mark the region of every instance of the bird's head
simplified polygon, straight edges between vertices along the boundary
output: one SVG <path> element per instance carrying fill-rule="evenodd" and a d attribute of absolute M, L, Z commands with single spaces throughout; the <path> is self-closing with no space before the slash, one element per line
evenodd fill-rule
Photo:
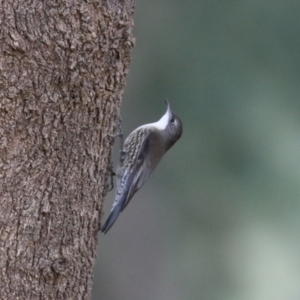
<path fill-rule="evenodd" d="M 161 131 L 163 135 L 166 140 L 166 146 L 167 150 L 174 145 L 177 140 L 181 137 L 183 129 L 182 127 L 182 123 L 179 117 L 174 113 L 173 112 L 167 99 L 165 99 L 166 105 L 167 105 L 167 109 L 165 113 L 158 122 L 155 123 L 157 129 Z"/>

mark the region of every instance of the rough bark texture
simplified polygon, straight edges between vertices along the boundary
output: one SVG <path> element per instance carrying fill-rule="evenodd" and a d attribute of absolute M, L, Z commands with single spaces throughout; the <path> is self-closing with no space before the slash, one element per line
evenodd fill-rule
<path fill-rule="evenodd" d="M 2 0 L 0 4 L 0 213 L 0 299 L 91 299 L 92 273 L 96 255 L 96 246 L 103 198 L 107 190 L 108 167 L 113 140 L 107 135 L 113 133 L 130 60 L 130 51 L 133 45 L 132 26 L 133 0 L 114 1 L 52 0 Z"/>

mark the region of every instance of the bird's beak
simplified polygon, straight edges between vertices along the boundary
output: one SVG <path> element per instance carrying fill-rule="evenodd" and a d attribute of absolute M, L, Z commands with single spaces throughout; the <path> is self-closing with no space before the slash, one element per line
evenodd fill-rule
<path fill-rule="evenodd" d="M 169 115 L 173 112 L 172 111 L 169 103 L 167 99 L 165 99 L 165 100 L 167 107 L 167 111 Z"/>

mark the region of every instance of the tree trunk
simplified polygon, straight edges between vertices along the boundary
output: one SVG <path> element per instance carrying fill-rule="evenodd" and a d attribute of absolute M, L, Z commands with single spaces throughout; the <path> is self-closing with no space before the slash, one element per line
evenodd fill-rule
<path fill-rule="evenodd" d="M 100 222 L 102 202 L 107 190 L 112 139 L 109 135 L 113 133 L 130 60 L 130 52 L 134 42 L 131 32 L 132 26 L 133 0 L 90 1 L 76 0 L 52 0 L 46 1 L 2 0 L 0 14 L 0 271 L 0 299 L 91 299 L 92 273 L 96 255 L 97 236 Z"/>

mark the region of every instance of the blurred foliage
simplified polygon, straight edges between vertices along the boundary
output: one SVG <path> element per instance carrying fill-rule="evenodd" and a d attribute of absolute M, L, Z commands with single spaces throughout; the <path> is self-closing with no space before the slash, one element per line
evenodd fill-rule
<path fill-rule="evenodd" d="M 95 269 L 93 299 L 116 300 L 120 299 L 167 300 L 195 299 L 208 300 L 265 300 L 300 299 L 300 161 L 299 157 L 300 149 L 300 54 L 300 2 L 291 0 L 283 1 L 253 0 L 228 1 L 204 0 L 200 1 L 136 0 L 135 35 L 137 40 L 122 106 L 123 128 L 127 134 L 139 125 L 157 120 L 165 111 L 163 99 L 168 97 L 174 111 L 181 117 L 184 125 L 184 133 L 181 139 L 168 153 L 143 188 L 136 195 L 108 234 L 99 236 L 99 256 Z M 105 218 L 109 212 L 113 198 L 112 192 L 105 202 Z"/>

